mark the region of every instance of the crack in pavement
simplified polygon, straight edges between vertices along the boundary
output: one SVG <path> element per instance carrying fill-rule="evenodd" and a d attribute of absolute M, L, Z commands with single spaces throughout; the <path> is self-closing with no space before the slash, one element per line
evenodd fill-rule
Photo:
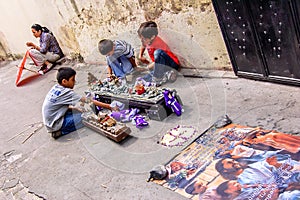
<path fill-rule="evenodd" d="M 27 186 L 26 188 L 18 176 L 15 170 L 17 169 L 16 164 L 17 166 L 18 161 L 22 156 L 22 154 L 16 154 L 15 150 L 11 150 L 11 151 L 6 152 L 1 155 L 0 164 L 1 177 L 0 181 L 0 191 L 9 196 L 11 195 L 13 199 L 17 199 L 15 200 L 21 199 L 42 200 L 46 200 L 46 198 L 38 194 L 37 195 L 34 191 L 30 191 Z"/>
<path fill-rule="evenodd" d="M 18 179 L 17 181 L 13 180 L 8 181 L 11 182 L 13 181 L 13 184 L 10 184 L 8 188 L 8 186 L 0 190 L 3 191 L 4 193 L 11 194 L 13 197 L 13 199 L 24 199 L 41 200 L 45 200 L 47 199 L 40 195 L 35 193 L 36 192 L 31 191 L 26 187 L 24 186 L 22 182 Z"/>

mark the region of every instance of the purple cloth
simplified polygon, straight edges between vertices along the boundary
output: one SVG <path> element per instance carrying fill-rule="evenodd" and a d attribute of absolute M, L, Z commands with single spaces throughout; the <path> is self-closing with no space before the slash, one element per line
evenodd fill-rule
<path fill-rule="evenodd" d="M 137 128 L 141 128 L 147 126 L 148 126 L 148 122 L 146 121 L 144 116 L 140 115 L 136 115 L 133 119 L 133 123 L 135 124 Z"/>
<path fill-rule="evenodd" d="M 168 91 L 170 90 L 165 90 L 163 93 L 165 102 L 167 107 L 172 109 L 173 112 L 178 116 L 180 116 L 182 112 L 182 108 L 180 104 L 177 100 L 173 92 Z"/>
<path fill-rule="evenodd" d="M 122 110 L 118 112 L 113 112 L 109 115 L 118 121 L 125 122 L 129 122 L 138 114 L 140 110 L 136 108 L 131 108 L 133 109 L 123 110 Z"/>

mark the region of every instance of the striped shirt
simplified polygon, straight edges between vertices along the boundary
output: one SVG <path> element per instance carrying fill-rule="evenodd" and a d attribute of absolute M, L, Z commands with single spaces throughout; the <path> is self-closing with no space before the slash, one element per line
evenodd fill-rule
<path fill-rule="evenodd" d="M 113 42 L 114 44 L 114 51 L 113 55 L 109 56 L 107 56 L 107 60 L 111 62 L 113 62 L 117 59 L 122 56 L 124 56 L 128 58 L 132 58 L 130 57 L 134 56 L 134 49 L 130 44 L 123 40 L 117 40 Z"/>

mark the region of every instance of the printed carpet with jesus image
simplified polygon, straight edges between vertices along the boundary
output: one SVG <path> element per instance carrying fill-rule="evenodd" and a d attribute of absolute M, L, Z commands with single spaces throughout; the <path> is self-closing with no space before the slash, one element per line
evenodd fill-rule
<path fill-rule="evenodd" d="M 222 127 L 212 126 L 189 145 L 184 150 L 165 165 L 168 173 L 167 177 L 162 180 L 154 180 L 154 182 L 193 200 L 234 200 L 259 199 L 263 200 L 268 199 L 300 199 L 300 136 L 287 134 L 273 130 L 264 130 L 258 127 L 254 128 L 231 123 Z"/>

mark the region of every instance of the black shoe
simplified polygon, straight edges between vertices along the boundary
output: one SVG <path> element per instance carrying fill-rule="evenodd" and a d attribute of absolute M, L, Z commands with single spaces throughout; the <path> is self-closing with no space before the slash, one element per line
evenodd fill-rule
<path fill-rule="evenodd" d="M 59 130 L 57 131 L 55 131 L 51 133 L 51 136 L 55 139 L 56 139 L 62 136 L 62 132 Z"/>
<path fill-rule="evenodd" d="M 45 65 L 45 64 L 42 66 L 38 72 L 39 74 L 43 75 L 53 68 L 53 64 L 51 63 L 47 64 L 49 65 Z"/>

